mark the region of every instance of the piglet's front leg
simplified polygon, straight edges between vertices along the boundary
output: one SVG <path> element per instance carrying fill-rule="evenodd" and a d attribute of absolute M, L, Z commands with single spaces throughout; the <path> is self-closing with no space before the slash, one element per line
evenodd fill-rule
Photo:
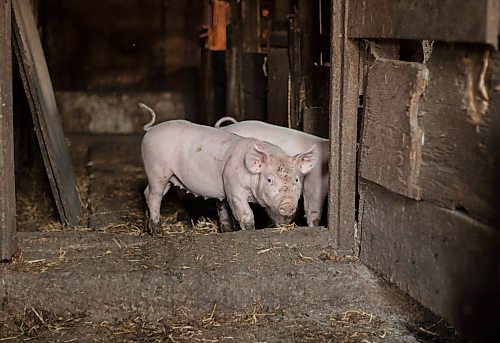
<path fill-rule="evenodd" d="M 238 221 L 242 230 L 255 230 L 255 225 L 253 212 L 248 203 L 248 201 L 235 197 L 231 196 L 230 198 L 228 195 L 228 201 L 234 215 Z"/>
<path fill-rule="evenodd" d="M 309 227 L 319 226 L 322 214 L 323 204 L 325 200 L 326 194 L 326 190 L 321 189 L 321 183 L 318 182 L 318 180 L 314 180 L 309 174 L 304 182 L 303 190 L 304 200 L 304 205 L 307 221 Z"/>

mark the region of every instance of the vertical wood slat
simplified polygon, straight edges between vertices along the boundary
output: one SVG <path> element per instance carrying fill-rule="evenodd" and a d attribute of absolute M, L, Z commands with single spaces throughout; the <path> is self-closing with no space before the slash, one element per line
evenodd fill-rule
<path fill-rule="evenodd" d="M 338 248 L 342 250 L 352 250 L 354 246 L 355 214 L 356 179 L 356 150 L 357 128 L 358 94 L 359 56 L 358 43 L 347 39 L 347 26 L 348 6 L 346 1 L 340 0 L 332 0 L 331 71 L 330 80 L 331 84 L 330 93 L 330 162 L 329 166 L 330 176 L 330 188 L 328 206 L 328 226 L 334 233 Z"/>
<path fill-rule="evenodd" d="M 245 53 L 256 53 L 260 51 L 260 1 L 256 0 L 246 0 L 241 3 L 242 32 L 243 32 L 241 46 L 242 44 L 242 51 Z"/>
<path fill-rule="evenodd" d="M 14 35 L 13 40 L 25 92 L 29 102 L 38 141 L 56 205 L 62 222 L 66 224 L 77 225 L 81 208 L 71 159 L 66 145 L 50 77 L 38 32 L 29 1 L 25 0 L 13 0 L 12 5 Z"/>
<path fill-rule="evenodd" d="M 288 78 L 290 70 L 289 71 L 288 56 L 288 49 L 284 48 L 275 48 L 271 47 L 268 52 L 267 61 L 268 70 L 267 87 L 268 91 L 267 96 L 267 122 L 275 125 L 288 126 Z"/>
<path fill-rule="evenodd" d="M 288 53 L 288 59 L 290 71 L 289 76 L 290 77 L 289 90 L 290 95 L 289 106 L 289 121 L 288 126 L 295 129 L 300 129 L 303 125 L 302 118 L 302 114 L 303 103 L 301 103 L 301 86 L 304 75 L 301 64 L 301 51 L 302 53 L 301 45 L 302 43 L 300 33 L 300 28 L 297 15 L 289 16 L 288 23 L 289 46 Z"/>
<path fill-rule="evenodd" d="M 14 148 L 13 127 L 12 80 L 12 61 L 11 38 L 11 0 L 2 0 L 0 4 L 0 145 L 0 251 L 0 260 L 9 260 L 13 255 L 17 248 L 16 237 L 16 224 L 15 217 L 16 213 L 15 202 Z"/>
<path fill-rule="evenodd" d="M 242 30 L 241 3 L 234 0 L 230 0 L 230 23 L 228 30 L 226 57 L 226 105 L 227 113 L 239 121 L 244 119 L 244 103 L 242 94 L 242 68 L 241 64 L 242 54 Z"/>

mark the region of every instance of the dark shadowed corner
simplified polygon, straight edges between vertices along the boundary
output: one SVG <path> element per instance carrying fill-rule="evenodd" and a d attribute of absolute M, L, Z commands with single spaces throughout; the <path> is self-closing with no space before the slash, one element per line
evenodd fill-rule
<path fill-rule="evenodd" d="M 496 342 L 500 341 L 500 332 L 497 327 L 500 322 L 500 161 L 498 152 L 500 147 L 500 138 L 496 137 L 496 147 L 497 154 L 495 157 L 496 168 L 495 179 L 493 182 L 495 189 L 495 201 L 496 215 L 494 226 L 497 230 L 489 242 L 484 247 L 482 252 L 484 264 L 476 266 L 480 269 L 476 274 L 481 278 L 475 282 L 466 284 L 475 284 L 476 288 L 464 289 L 457 294 L 461 294 L 461 300 L 457 302 L 459 305 L 456 310 L 456 314 L 459 319 L 457 327 L 460 327 L 464 335 L 471 338 L 475 342 Z M 465 279 L 469 275 L 463 275 Z"/>

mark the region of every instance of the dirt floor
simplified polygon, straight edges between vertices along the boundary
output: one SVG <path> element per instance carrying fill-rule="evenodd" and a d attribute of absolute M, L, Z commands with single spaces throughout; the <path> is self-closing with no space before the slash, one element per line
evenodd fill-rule
<path fill-rule="evenodd" d="M 140 137 L 73 136 L 69 140 L 84 211 L 78 228 L 65 228 L 58 221 L 40 162 L 19 175 L 17 206 L 18 210 L 19 250 L 12 262 L 0 264 L 0 341 L 74 342 L 78 341 L 213 342 L 463 342 L 453 328 L 369 270 L 356 257 L 340 255 L 334 248 L 331 232 L 323 228 L 303 228 L 295 226 L 218 234 L 214 203 L 171 192 L 165 198 L 162 205 L 163 233 L 155 237 L 142 233 L 145 206 L 142 192 L 146 184 L 140 157 Z M 259 214 L 259 228 L 267 226 L 267 220 Z"/>

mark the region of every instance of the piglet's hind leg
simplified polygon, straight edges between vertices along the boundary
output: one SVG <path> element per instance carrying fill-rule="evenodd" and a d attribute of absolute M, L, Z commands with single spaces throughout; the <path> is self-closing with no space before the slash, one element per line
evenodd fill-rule
<path fill-rule="evenodd" d="M 144 192 L 145 197 L 148 208 L 149 215 L 146 213 L 146 218 L 145 231 L 151 234 L 155 234 L 160 232 L 161 228 L 160 221 L 160 213 L 161 201 L 163 197 L 168 191 L 171 185 L 169 178 L 164 178 L 163 180 L 149 183 Z"/>

